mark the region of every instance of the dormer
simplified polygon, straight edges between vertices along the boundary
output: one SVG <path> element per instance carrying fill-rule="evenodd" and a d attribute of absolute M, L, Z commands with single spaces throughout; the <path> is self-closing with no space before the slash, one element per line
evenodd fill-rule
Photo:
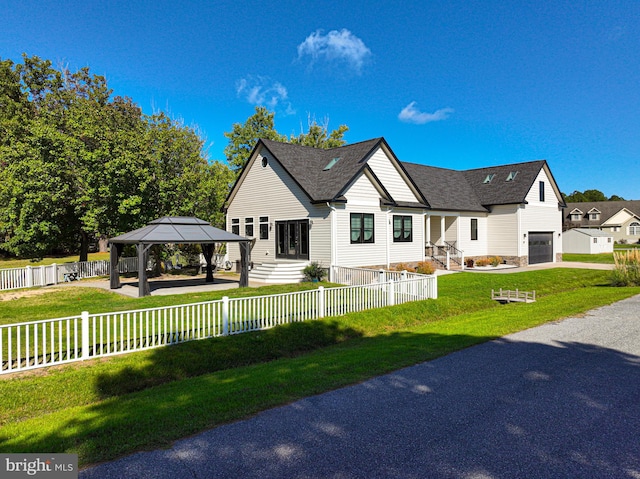
<path fill-rule="evenodd" d="M 485 178 L 483 182 L 483 184 L 487 184 L 491 182 L 495 176 L 495 174 L 488 174 Z"/>
<path fill-rule="evenodd" d="M 587 213 L 589 221 L 599 221 L 600 219 L 600 214 L 601 212 L 595 207 L 590 210 Z"/>
<path fill-rule="evenodd" d="M 581 221 L 583 214 L 583 212 L 577 208 L 574 208 L 570 213 L 570 220 L 573 221 L 577 222 Z"/>

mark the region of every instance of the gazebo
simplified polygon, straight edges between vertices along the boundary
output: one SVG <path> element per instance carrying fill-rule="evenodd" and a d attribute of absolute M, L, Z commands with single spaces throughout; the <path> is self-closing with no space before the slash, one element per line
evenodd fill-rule
<path fill-rule="evenodd" d="M 236 242 L 240 244 L 241 260 L 241 266 L 240 287 L 248 286 L 249 244 L 251 240 L 214 227 L 210 223 L 195 217 L 162 217 L 151 222 L 146 226 L 110 239 L 111 250 L 110 257 L 110 289 L 116 289 L 121 287 L 118 268 L 118 262 L 125 244 L 136 244 L 138 260 L 139 297 L 150 295 L 150 289 L 147 279 L 146 270 L 149 248 L 155 244 L 201 244 L 206 263 L 206 277 L 205 282 L 213 282 L 213 268 L 211 262 L 215 243 L 223 243 Z"/>

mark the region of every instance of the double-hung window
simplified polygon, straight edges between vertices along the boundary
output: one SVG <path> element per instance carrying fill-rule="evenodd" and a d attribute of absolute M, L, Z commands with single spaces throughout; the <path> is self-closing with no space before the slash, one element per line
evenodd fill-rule
<path fill-rule="evenodd" d="M 351 243 L 375 243 L 374 232 L 374 214 L 358 213 L 351 213 L 350 218 L 350 227 Z"/>
<path fill-rule="evenodd" d="M 259 217 L 259 237 L 261 240 L 265 240 L 269 239 L 269 218 L 266 216 L 262 216 L 264 217 Z"/>
<path fill-rule="evenodd" d="M 412 216 L 394 215 L 393 218 L 393 242 L 412 242 Z"/>
<path fill-rule="evenodd" d="M 254 223 L 253 225 L 254 218 L 250 217 L 246 218 L 245 219 L 245 236 L 249 237 L 253 237 L 254 235 Z"/>
<path fill-rule="evenodd" d="M 231 221 L 231 232 L 234 234 L 239 235 L 240 233 L 240 229 L 239 218 L 232 218 Z"/>

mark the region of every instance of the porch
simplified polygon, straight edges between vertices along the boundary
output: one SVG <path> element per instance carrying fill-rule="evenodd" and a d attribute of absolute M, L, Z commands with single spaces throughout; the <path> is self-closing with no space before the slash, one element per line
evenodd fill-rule
<path fill-rule="evenodd" d="M 433 261 L 439 269 L 452 270 L 460 270 L 464 269 L 464 252 L 458 248 L 460 236 L 459 213 L 441 213 L 439 214 L 429 214 L 425 215 L 425 259 Z"/>

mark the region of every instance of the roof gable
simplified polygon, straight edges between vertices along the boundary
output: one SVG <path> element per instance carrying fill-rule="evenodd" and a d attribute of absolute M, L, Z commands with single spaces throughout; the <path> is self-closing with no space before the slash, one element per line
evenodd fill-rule
<path fill-rule="evenodd" d="M 589 211 L 595 207 L 600 213 L 600 221 L 604 224 L 612 226 L 623 224 L 622 217 L 615 217 L 626 210 L 626 214 L 640 218 L 640 200 L 628 200 L 626 201 L 608 201 L 586 202 L 574 202 L 566 204 L 566 209 L 572 212 L 573 209 L 579 209 L 583 211 Z M 588 217 L 581 220 L 588 224 Z M 566 212 L 564 217 L 567 217 Z M 592 219 L 591 224 L 594 224 Z"/>

